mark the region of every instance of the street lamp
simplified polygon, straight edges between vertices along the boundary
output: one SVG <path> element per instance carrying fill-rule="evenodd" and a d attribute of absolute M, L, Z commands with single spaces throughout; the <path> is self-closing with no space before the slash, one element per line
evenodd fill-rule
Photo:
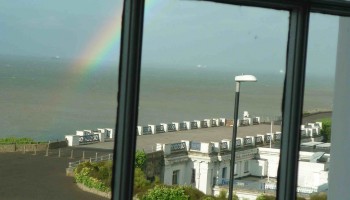
<path fill-rule="evenodd" d="M 236 87 L 234 115 L 233 128 L 231 144 L 231 153 L 230 170 L 229 189 L 229 193 L 228 200 L 232 200 L 233 187 L 234 177 L 235 154 L 236 146 L 237 129 L 238 113 L 239 103 L 240 83 L 243 82 L 256 82 L 257 80 L 255 76 L 251 75 L 240 75 L 235 77 Z"/>

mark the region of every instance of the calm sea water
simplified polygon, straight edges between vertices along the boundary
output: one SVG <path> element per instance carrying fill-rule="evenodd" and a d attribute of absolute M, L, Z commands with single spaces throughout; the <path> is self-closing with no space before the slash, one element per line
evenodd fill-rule
<path fill-rule="evenodd" d="M 117 71 L 117 64 L 106 64 L 97 70 L 93 70 L 88 73 L 71 73 L 71 61 L 66 61 L 59 59 L 45 58 L 32 58 L 1 56 L 0 61 L 0 137 L 16 136 L 21 137 L 31 137 L 39 140 L 62 139 L 68 134 L 74 134 L 76 130 L 93 129 L 104 127 L 114 127 L 116 115 Z M 192 67 L 177 69 L 176 66 L 144 66 L 142 70 L 139 112 L 139 125 L 219 117 L 232 118 L 234 101 L 234 75 L 241 74 L 233 69 L 215 69 Z M 245 109 L 253 116 L 257 116 L 273 118 L 281 115 L 281 106 L 284 74 L 265 72 L 255 74 L 258 79 L 258 83 L 244 83 L 241 88 L 240 109 L 240 116 Z M 306 86 L 304 110 L 325 109 L 331 109 L 332 105 L 333 86 L 332 79 L 328 79 L 309 76 Z"/>

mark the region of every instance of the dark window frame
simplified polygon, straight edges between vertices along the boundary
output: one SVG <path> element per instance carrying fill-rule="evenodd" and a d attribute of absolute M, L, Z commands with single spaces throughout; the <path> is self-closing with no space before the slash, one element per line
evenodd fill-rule
<path fill-rule="evenodd" d="M 244 162 L 244 173 L 249 173 L 249 161 L 247 160 L 245 161 Z"/>
<path fill-rule="evenodd" d="M 191 184 L 195 184 L 196 182 L 196 169 L 194 168 L 192 168 L 191 180 Z"/>
<path fill-rule="evenodd" d="M 313 12 L 343 16 L 350 16 L 350 2 L 335 0 L 222 0 L 206 0 L 211 2 L 276 9 L 288 10 L 290 13 L 290 20 L 287 53 L 287 64 L 284 88 L 282 111 L 283 109 L 283 120 L 281 144 L 280 163 L 278 172 L 277 199 L 291 200 L 296 198 L 296 193 L 299 153 L 299 148 L 300 138 L 299 134 L 294 134 L 300 132 L 303 101 L 306 58 L 308 37 L 309 17 L 310 13 Z M 112 199 L 132 199 L 132 192 L 134 176 L 134 157 L 136 146 L 136 130 L 137 123 L 139 92 L 142 40 L 143 20 L 145 0 L 124 0 L 120 57 L 119 74 L 117 120 L 116 121 L 116 139 L 114 151 L 114 166 L 112 186 Z"/>
<path fill-rule="evenodd" d="M 227 167 L 223 167 L 222 170 L 221 177 L 222 179 L 226 179 L 227 175 Z"/>
<path fill-rule="evenodd" d="M 172 185 L 178 185 L 179 184 L 179 180 L 180 170 L 174 170 L 172 174 Z"/>

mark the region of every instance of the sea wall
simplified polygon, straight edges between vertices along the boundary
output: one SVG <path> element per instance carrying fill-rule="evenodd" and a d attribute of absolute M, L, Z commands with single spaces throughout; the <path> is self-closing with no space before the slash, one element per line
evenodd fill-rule
<path fill-rule="evenodd" d="M 53 142 L 49 142 L 48 147 L 49 145 L 49 149 L 54 149 L 63 148 L 68 146 L 68 142 L 65 140 L 61 141 Z"/>
<path fill-rule="evenodd" d="M 26 152 L 43 151 L 47 149 L 48 145 L 47 143 L 43 144 L 0 144 L 0 152 L 20 152 L 18 151 Z"/>
<path fill-rule="evenodd" d="M 77 186 L 84 191 L 92 193 L 109 199 L 111 198 L 111 192 L 103 192 L 93 188 L 90 188 L 80 183 L 77 183 Z"/>

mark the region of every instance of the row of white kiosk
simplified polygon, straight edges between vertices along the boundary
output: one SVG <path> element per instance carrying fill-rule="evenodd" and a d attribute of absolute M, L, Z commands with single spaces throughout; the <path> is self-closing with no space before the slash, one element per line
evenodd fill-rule
<path fill-rule="evenodd" d="M 158 125 L 151 125 L 151 124 L 144 126 L 137 126 L 137 135 L 148 135 L 169 132 L 182 131 L 187 130 L 205 128 L 224 126 L 228 126 L 226 118 L 213 118 L 211 119 L 197 120 L 189 121 L 177 122 L 165 123 L 161 123 Z M 237 122 L 238 126 L 242 126 L 255 125 L 260 124 L 260 117 L 249 117 L 249 113 L 245 110 L 243 114 L 243 119 L 238 119 Z"/>
<path fill-rule="evenodd" d="M 88 144 L 96 143 L 100 142 L 104 142 L 109 139 L 114 139 L 115 136 L 114 129 L 108 128 L 99 128 L 96 130 L 78 130 L 75 135 L 66 135 L 65 138 L 68 143 L 68 146 L 74 146 Z"/>
<path fill-rule="evenodd" d="M 203 142 L 182 140 L 182 141 L 175 143 L 163 144 L 157 143 L 156 151 L 164 151 L 166 155 L 170 154 L 174 152 L 183 151 L 200 151 L 204 153 L 219 152 L 231 150 L 232 146 L 232 141 L 229 139 L 224 139 L 219 142 L 213 142 L 207 143 Z M 237 137 L 235 143 L 236 148 L 240 149 L 241 148 L 253 146 L 263 146 L 271 144 L 271 143 L 280 142 L 282 133 L 278 131 L 273 133 L 258 134 L 254 136 Z M 316 137 L 321 135 L 322 122 L 318 122 L 314 123 L 310 123 L 301 126 L 301 134 L 308 137 Z M 316 146 L 320 148 L 330 148 L 330 143 L 316 142 L 310 140 L 310 142 L 302 143 L 301 146 L 310 147 L 316 148 Z"/>

